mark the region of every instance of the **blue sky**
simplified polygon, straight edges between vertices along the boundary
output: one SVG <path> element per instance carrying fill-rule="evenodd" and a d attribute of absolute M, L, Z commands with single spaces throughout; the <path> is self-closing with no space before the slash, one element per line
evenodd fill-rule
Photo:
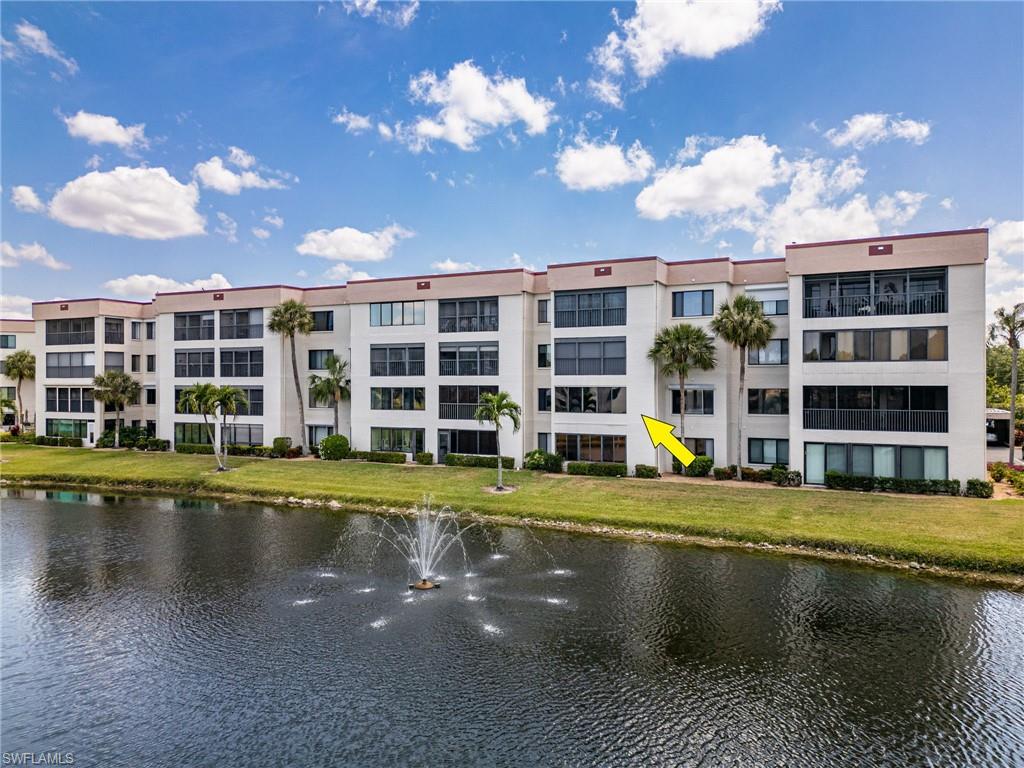
<path fill-rule="evenodd" d="M 575 3 L 386 4 L 363 0 L 356 3 L 2 3 L 3 315 L 26 313 L 28 300 L 90 295 L 148 298 L 156 288 L 277 283 L 316 285 L 369 275 L 373 277 L 647 255 L 677 260 L 729 254 L 738 259 L 779 254 L 784 243 L 987 225 L 993 227 L 989 302 L 1005 304 L 1024 293 L 1024 41 L 1024 4 L 734 3 L 729 7 Z"/>

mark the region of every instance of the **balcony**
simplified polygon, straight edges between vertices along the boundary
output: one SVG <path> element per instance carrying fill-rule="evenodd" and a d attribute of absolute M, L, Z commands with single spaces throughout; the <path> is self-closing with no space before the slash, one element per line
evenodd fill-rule
<path fill-rule="evenodd" d="M 475 421 L 475 414 L 478 404 L 464 403 L 459 404 L 451 403 L 439 403 L 439 419 L 446 420 L 458 419 Z"/>
<path fill-rule="evenodd" d="M 626 310 L 624 306 L 619 308 L 555 310 L 555 326 L 560 328 L 573 327 L 596 327 L 622 325 L 626 325 Z"/>
<path fill-rule="evenodd" d="M 254 339 L 263 338 L 263 333 L 264 327 L 262 323 L 257 324 L 239 325 L 221 325 L 221 340 L 236 339 Z"/>
<path fill-rule="evenodd" d="M 499 330 L 498 316 L 492 315 L 484 316 L 448 317 L 439 317 L 439 333 L 465 332 L 485 332 L 490 331 L 495 332 Z"/>
<path fill-rule="evenodd" d="M 391 362 L 371 362 L 370 369 L 370 376 L 422 376 L 425 372 L 425 365 L 424 361 L 395 361 Z"/>
<path fill-rule="evenodd" d="M 948 429 L 948 411 L 940 410 L 879 410 L 857 409 L 809 409 L 805 408 L 803 412 L 803 425 L 804 429 L 826 430 L 947 433 Z"/>
<path fill-rule="evenodd" d="M 478 364 L 477 360 L 441 360 L 439 374 L 443 376 L 498 376 L 498 359 L 480 360 Z"/>
<path fill-rule="evenodd" d="M 808 298 L 804 298 L 804 318 L 822 317 L 884 316 L 935 313 L 943 313 L 947 311 L 946 291 L 933 291 L 896 294 L 859 294 Z"/>

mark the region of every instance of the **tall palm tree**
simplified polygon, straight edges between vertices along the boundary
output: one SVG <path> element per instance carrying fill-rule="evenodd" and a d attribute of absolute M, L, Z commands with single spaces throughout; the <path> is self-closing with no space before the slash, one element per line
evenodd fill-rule
<path fill-rule="evenodd" d="M 334 415 L 334 434 L 340 434 L 339 427 L 339 411 L 341 401 L 350 399 L 350 389 L 349 362 L 338 358 L 333 354 L 329 354 L 326 360 L 327 375 L 310 374 L 309 381 L 312 395 L 315 401 L 320 402 L 327 401 L 332 403 Z"/>
<path fill-rule="evenodd" d="M 685 429 L 685 382 L 692 370 L 708 371 L 714 368 L 716 363 L 713 338 L 701 327 L 686 323 L 682 323 L 663 329 L 657 334 L 648 354 L 649 359 L 659 365 L 661 374 L 666 377 L 677 377 L 680 395 L 680 441 L 684 441 Z"/>
<path fill-rule="evenodd" d="M 10 378 L 17 380 L 16 389 L 17 406 L 15 417 L 15 424 L 22 428 L 23 406 L 21 392 L 21 387 L 23 380 L 31 380 L 35 379 L 36 359 L 33 353 L 27 350 L 20 350 L 13 353 L 4 359 L 5 374 Z"/>
<path fill-rule="evenodd" d="M 202 418 L 218 464 L 218 471 L 224 471 L 226 467 L 217 448 L 214 425 L 210 420 L 212 416 L 215 424 L 217 406 L 216 402 L 220 388 L 211 383 L 197 383 L 184 389 L 179 396 L 178 405 L 178 410 L 183 413 L 200 414 Z"/>
<path fill-rule="evenodd" d="M 219 410 L 222 420 L 222 426 L 220 438 L 220 447 L 223 457 L 221 467 L 226 469 L 227 465 L 228 448 L 226 438 L 226 431 L 228 416 L 235 417 L 240 409 L 248 406 L 248 401 L 244 393 L 240 388 L 229 385 L 225 385 L 216 388 L 216 392 L 211 395 L 214 414 Z"/>
<path fill-rule="evenodd" d="M 93 380 L 93 399 L 100 402 L 115 406 L 115 426 L 114 447 L 119 448 L 121 412 L 128 403 L 138 398 L 141 392 L 141 384 L 122 370 L 112 370 L 95 376 Z"/>
<path fill-rule="evenodd" d="M 1011 309 L 999 308 L 994 311 L 995 322 L 990 325 L 988 329 L 989 340 L 993 343 L 1004 344 L 1010 347 L 1011 355 L 1010 412 L 1009 464 L 1013 465 L 1015 452 L 1016 416 L 1016 402 L 1018 386 L 1018 359 L 1021 342 L 1024 337 L 1024 302 L 1015 304 Z"/>
<path fill-rule="evenodd" d="M 489 422 L 494 425 L 496 436 L 497 462 L 498 477 L 496 490 L 504 490 L 502 479 L 503 475 L 502 458 L 500 447 L 500 438 L 501 422 L 503 418 L 507 418 L 511 421 L 514 433 L 519 431 L 521 424 L 521 407 L 511 399 L 509 393 L 502 391 L 495 393 L 486 392 L 481 394 L 479 404 L 475 413 L 475 419 L 480 423 Z"/>
<path fill-rule="evenodd" d="M 751 349 L 760 349 L 766 346 L 775 330 L 774 323 L 764 316 L 760 302 L 744 294 L 740 294 L 734 298 L 732 302 L 724 301 L 710 324 L 712 330 L 732 346 L 738 349 L 740 354 L 740 361 L 738 395 L 738 411 L 736 420 L 737 434 L 737 477 L 742 480 L 742 455 L 743 416 L 745 399 L 745 376 L 747 352 Z"/>
<path fill-rule="evenodd" d="M 308 452 L 308 441 L 302 390 L 298 370 L 295 338 L 296 334 L 307 335 L 313 331 L 313 318 L 306 305 L 294 299 L 290 299 L 274 307 L 271 311 L 268 327 L 271 331 L 287 337 L 290 343 L 291 359 L 294 384 L 298 402 L 300 421 L 300 439 L 304 454 Z"/>

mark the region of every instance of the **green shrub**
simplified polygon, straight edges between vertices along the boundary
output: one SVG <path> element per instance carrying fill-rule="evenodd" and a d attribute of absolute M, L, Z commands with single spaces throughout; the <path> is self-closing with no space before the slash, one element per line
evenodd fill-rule
<path fill-rule="evenodd" d="M 258 445 L 244 445 L 228 444 L 227 449 L 228 455 L 249 457 L 272 458 L 272 448 L 268 446 Z"/>
<path fill-rule="evenodd" d="M 672 472 L 675 474 L 681 474 L 683 471 L 683 466 L 681 462 L 673 456 L 672 461 Z"/>
<path fill-rule="evenodd" d="M 350 451 L 349 458 L 379 463 L 402 464 L 406 463 L 406 454 L 401 452 L 371 451 Z"/>
<path fill-rule="evenodd" d="M 303 450 L 302 446 L 292 446 L 285 451 L 284 458 L 289 459 L 293 459 L 300 458 L 303 454 Z"/>
<path fill-rule="evenodd" d="M 790 470 L 784 465 L 774 465 L 771 470 L 771 481 L 776 485 L 782 487 L 798 487 L 802 485 L 802 475 L 800 471 Z"/>
<path fill-rule="evenodd" d="M 0 435 L 0 443 L 11 443 L 16 442 L 17 435 L 14 435 L 8 432 L 2 432 Z"/>
<path fill-rule="evenodd" d="M 152 437 L 147 439 L 145 449 L 147 451 L 154 451 L 159 452 L 168 451 L 170 447 L 170 442 L 169 440 Z"/>
<path fill-rule="evenodd" d="M 772 480 L 772 468 L 761 469 L 743 466 L 742 469 L 742 480 L 752 482 L 768 482 Z"/>
<path fill-rule="evenodd" d="M 212 445 L 206 444 L 198 444 L 180 443 L 175 445 L 175 452 L 182 454 L 193 454 L 214 455 L 214 449 Z"/>
<path fill-rule="evenodd" d="M 61 438 L 55 436 L 37 435 L 33 438 L 36 445 L 51 446 L 59 446 Z"/>
<path fill-rule="evenodd" d="M 1024 472 L 1017 471 L 1008 476 L 1011 485 L 1017 494 L 1024 495 Z"/>
<path fill-rule="evenodd" d="M 567 472 L 571 475 L 582 475 L 612 477 L 625 477 L 628 473 L 627 464 L 619 463 L 591 462 L 569 462 L 567 466 Z"/>
<path fill-rule="evenodd" d="M 63 447 L 74 447 L 81 448 L 83 444 L 82 438 L 62 437 L 59 440 L 59 445 Z"/>
<path fill-rule="evenodd" d="M 969 497 L 984 498 L 991 498 L 993 495 L 993 484 L 987 481 L 975 478 L 967 479 L 964 495 Z"/>
<path fill-rule="evenodd" d="M 272 442 L 272 453 L 273 457 L 278 458 L 284 457 L 291 446 L 292 442 L 290 437 L 275 437 Z"/>
<path fill-rule="evenodd" d="M 551 473 L 561 473 L 563 464 L 562 456 L 556 454 L 547 452 L 537 449 L 527 453 L 524 458 L 524 467 L 529 470 L 536 470 L 545 471 Z"/>
<path fill-rule="evenodd" d="M 424 465 L 433 465 L 434 461 L 434 457 L 432 452 L 417 452 L 414 457 L 417 464 Z"/>
<path fill-rule="evenodd" d="M 492 468 L 496 469 L 498 458 L 495 456 L 485 456 L 451 453 L 447 453 L 445 459 L 445 464 L 449 466 L 472 467 Z M 503 456 L 501 460 L 504 469 L 514 469 L 514 458 Z"/>
<path fill-rule="evenodd" d="M 347 458 L 350 452 L 350 447 L 349 442 L 346 436 L 338 434 L 333 434 L 321 439 L 319 446 L 319 457 L 324 460 L 335 461 Z"/>
<path fill-rule="evenodd" d="M 832 489 L 868 491 L 874 490 L 893 493 L 908 493 L 932 495 L 960 495 L 960 480 L 934 480 L 895 478 L 880 478 L 857 476 L 832 470 L 828 470 L 825 476 L 825 486 Z"/>
<path fill-rule="evenodd" d="M 735 476 L 734 467 L 730 466 L 728 467 L 714 467 L 712 471 L 715 480 L 732 480 Z"/>
<path fill-rule="evenodd" d="M 825 474 L 825 486 L 830 489 L 845 490 L 870 491 L 875 488 L 875 478 L 868 476 L 857 476 L 835 470 L 828 470 Z"/>
<path fill-rule="evenodd" d="M 652 479 L 659 478 L 660 474 L 657 467 L 651 465 L 641 464 L 636 464 L 634 473 L 636 478 Z"/>
<path fill-rule="evenodd" d="M 1008 470 L 1008 465 L 1000 461 L 995 463 L 990 466 L 990 473 L 991 477 L 994 482 L 1000 482 L 1007 478 Z"/>
<path fill-rule="evenodd" d="M 686 476 L 691 477 L 706 477 L 712 469 L 714 462 L 712 457 L 706 456 L 696 456 L 692 461 L 685 469 Z"/>

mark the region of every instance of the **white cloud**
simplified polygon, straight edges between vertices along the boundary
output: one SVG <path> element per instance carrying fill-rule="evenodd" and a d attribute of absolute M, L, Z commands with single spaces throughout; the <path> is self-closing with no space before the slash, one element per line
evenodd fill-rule
<path fill-rule="evenodd" d="M 324 273 L 323 277 L 332 280 L 359 280 L 374 279 L 367 272 L 354 270 L 349 264 L 343 263 L 339 263 L 334 265 Z"/>
<path fill-rule="evenodd" d="M 59 63 L 72 75 L 78 72 L 78 65 L 74 59 L 65 55 L 50 39 L 46 32 L 27 21 L 23 20 L 15 26 L 16 41 L 3 40 L 3 59 L 19 59 L 29 53 L 34 53 Z"/>
<path fill-rule="evenodd" d="M 98 170 L 102 163 L 102 158 L 99 154 L 94 154 L 88 158 L 85 164 L 85 167 L 90 170 Z"/>
<path fill-rule="evenodd" d="M 70 136 L 84 139 L 89 143 L 95 145 L 107 143 L 115 145 L 124 150 L 145 149 L 149 144 L 144 132 L 145 123 L 125 126 L 121 124 L 117 118 L 79 110 L 74 116 L 62 118 Z"/>
<path fill-rule="evenodd" d="M 377 130 L 379 135 L 383 140 L 388 141 L 392 140 L 394 137 L 394 130 L 390 126 L 383 122 L 379 122 L 377 125 Z"/>
<path fill-rule="evenodd" d="M 0 245 L 0 266 L 7 268 L 15 268 L 24 263 L 30 263 L 37 264 L 51 270 L 69 270 L 71 266 L 58 260 L 49 253 L 46 248 L 37 242 L 21 245 L 16 247 L 4 240 Z"/>
<path fill-rule="evenodd" d="M 622 109 L 624 105 L 621 93 L 621 85 L 605 76 L 598 79 L 589 79 L 587 83 L 587 90 L 593 97 L 606 104 L 618 109 Z"/>
<path fill-rule="evenodd" d="M 644 181 L 655 167 L 654 159 L 638 140 L 625 150 L 614 142 L 614 135 L 610 142 L 590 141 L 580 135 L 574 145 L 563 149 L 557 156 L 556 170 L 561 181 L 569 188 L 575 190 L 606 190 L 623 184 Z"/>
<path fill-rule="evenodd" d="M 264 222 L 278 229 L 284 228 L 284 220 L 281 216 L 277 215 L 276 211 L 272 210 L 267 215 L 263 217 L 263 222 Z"/>
<path fill-rule="evenodd" d="M 360 134 L 372 128 L 373 124 L 370 117 L 350 112 L 344 107 L 341 112 L 332 118 L 332 123 L 344 126 L 346 132 L 354 134 Z"/>
<path fill-rule="evenodd" d="M 36 194 L 31 186 L 22 185 L 12 186 L 10 199 L 14 206 L 19 210 L 24 212 L 35 213 L 41 212 L 45 210 L 45 206 Z"/>
<path fill-rule="evenodd" d="M 499 129 L 523 122 L 527 134 L 534 135 L 545 133 L 552 119 L 553 101 L 529 93 L 524 78 L 511 78 L 500 73 L 490 78 L 471 61 L 467 60 L 454 65 L 441 79 L 432 71 L 425 71 L 410 80 L 410 94 L 414 101 L 439 107 L 438 113 L 432 117 L 419 117 L 413 125 L 400 129 L 400 135 L 413 151 L 427 149 L 434 140 L 446 141 L 464 150 L 474 150 L 478 139 Z"/>
<path fill-rule="evenodd" d="M 1016 220 L 1006 220 L 999 222 L 990 218 L 980 225 L 989 228 L 989 258 L 986 265 L 986 307 L 990 323 L 994 310 L 999 307 L 1008 307 L 1024 301 L 1024 221 Z"/>
<path fill-rule="evenodd" d="M 253 227 L 251 230 L 252 234 L 259 239 L 265 240 L 271 237 L 271 232 L 264 228 L 257 227 Z"/>
<path fill-rule="evenodd" d="M 199 192 L 195 183 L 183 184 L 169 174 L 165 168 L 134 168 L 121 166 L 106 172 L 94 171 L 66 183 L 49 202 L 50 217 L 69 226 L 135 238 L 161 240 L 205 233 L 205 220 L 197 211 Z"/>
<path fill-rule="evenodd" d="M 227 158 L 228 162 L 244 170 L 252 168 L 256 163 L 256 159 L 253 155 L 238 147 L 229 145 Z"/>
<path fill-rule="evenodd" d="M 0 317 L 8 319 L 33 319 L 31 314 L 33 299 L 20 295 L 0 294 Z"/>
<path fill-rule="evenodd" d="M 430 265 L 434 270 L 448 273 L 481 271 L 482 267 L 471 262 L 457 262 L 447 257 L 444 261 L 434 262 Z"/>
<path fill-rule="evenodd" d="M 518 252 L 513 252 L 512 256 L 510 257 L 509 262 L 513 267 L 520 268 L 530 271 L 538 271 L 535 265 L 531 263 L 527 263 Z"/>
<path fill-rule="evenodd" d="M 252 188 L 257 189 L 283 189 L 287 188 L 283 180 L 279 178 L 270 178 L 262 176 L 256 171 L 246 170 L 247 166 L 238 166 L 244 169 L 238 174 L 226 166 L 222 158 L 218 156 L 214 156 L 207 161 L 199 163 L 193 168 L 193 175 L 205 187 L 230 195 L 237 195 L 244 189 Z M 232 146 L 231 151 L 237 150 L 255 163 L 255 158 Z"/>
<path fill-rule="evenodd" d="M 836 147 L 851 146 L 859 150 L 871 145 L 895 139 L 903 139 L 918 145 L 922 144 L 929 138 L 931 129 L 930 123 L 904 119 L 900 116 L 893 117 L 884 113 L 862 113 L 845 120 L 843 127 L 830 129 L 823 135 Z"/>
<path fill-rule="evenodd" d="M 216 216 L 219 222 L 219 226 L 215 228 L 215 233 L 223 236 L 230 243 L 237 243 L 237 222 L 227 214 L 223 212 L 217 212 Z"/>
<path fill-rule="evenodd" d="M 104 283 L 104 287 L 116 295 L 121 296 L 128 296 L 146 299 L 152 298 L 157 292 L 173 292 L 195 290 L 214 290 L 230 288 L 231 284 L 222 273 L 212 273 L 209 278 L 201 278 L 187 282 L 183 282 L 154 274 L 133 274 L 125 277 L 113 279 Z"/>
<path fill-rule="evenodd" d="M 939 206 L 948 211 L 952 210 L 955 205 L 954 199 L 950 197 L 946 197 L 940 201 Z"/>
<path fill-rule="evenodd" d="M 381 2 L 377 0 L 343 0 L 343 6 L 348 14 L 355 14 L 365 18 L 373 18 L 381 23 L 401 29 L 408 27 L 416 17 L 419 7 L 419 0 L 412 0 L 408 2 Z"/>
<path fill-rule="evenodd" d="M 312 255 L 339 261 L 367 261 L 374 262 L 386 260 L 390 257 L 399 240 L 412 237 L 414 233 L 396 224 L 392 224 L 380 230 L 369 232 L 363 232 L 352 227 L 342 227 L 331 230 L 323 229 L 306 233 L 301 243 L 296 246 L 296 252 L 305 255 Z"/>

